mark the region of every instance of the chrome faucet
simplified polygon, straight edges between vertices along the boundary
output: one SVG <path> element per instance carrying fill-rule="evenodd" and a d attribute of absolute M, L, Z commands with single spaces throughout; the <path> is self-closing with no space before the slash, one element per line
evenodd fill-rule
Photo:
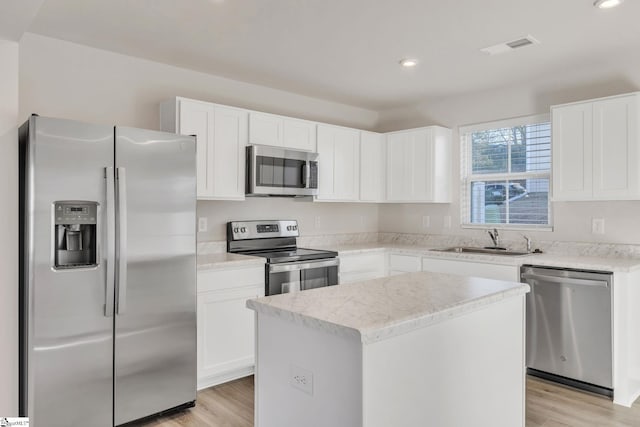
<path fill-rule="evenodd" d="M 526 249 L 528 253 L 531 253 L 532 251 L 532 240 L 528 236 L 524 235 L 521 236 L 526 240 Z"/>
<path fill-rule="evenodd" d="M 500 246 L 500 239 L 498 231 L 495 227 L 493 230 L 493 232 L 490 230 L 488 230 L 488 233 L 493 243 L 494 247 L 496 247 L 496 248 Z"/>

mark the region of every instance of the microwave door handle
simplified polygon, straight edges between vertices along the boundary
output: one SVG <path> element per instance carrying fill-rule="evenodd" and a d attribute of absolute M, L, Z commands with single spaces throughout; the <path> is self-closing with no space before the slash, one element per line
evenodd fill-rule
<path fill-rule="evenodd" d="M 309 180 L 307 178 L 307 172 L 309 169 L 309 162 L 305 162 L 302 166 L 302 186 L 305 188 L 307 188 L 309 184 Z"/>
<path fill-rule="evenodd" d="M 306 188 L 310 188 L 311 178 L 311 168 L 310 161 L 307 160 L 305 164 L 304 166 L 303 164 L 303 183 L 305 187 Z"/>

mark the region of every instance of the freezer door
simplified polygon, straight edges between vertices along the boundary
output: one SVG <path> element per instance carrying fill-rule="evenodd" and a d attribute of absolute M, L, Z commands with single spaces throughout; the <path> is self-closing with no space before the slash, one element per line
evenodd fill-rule
<path fill-rule="evenodd" d="M 109 295 L 106 279 L 108 267 L 107 252 L 107 214 L 113 207 L 108 204 L 105 171 L 113 166 L 113 127 L 91 125 L 70 121 L 33 116 L 21 129 L 21 245 L 24 249 L 21 258 L 21 315 L 20 412 L 29 416 L 33 426 L 111 426 L 113 421 L 112 379 L 113 365 L 113 311 L 104 310 L 113 304 L 113 292 Z M 90 266 L 54 269 L 55 228 L 56 216 L 54 211 L 55 201 L 84 201 L 97 208 L 96 260 Z M 76 242 L 68 248 L 70 252 L 80 249 Z"/>
<path fill-rule="evenodd" d="M 119 425 L 194 401 L 196 396 L 196 240 L 195 232 L 196 184 L 195 138 L 186 136 L 128 128 L 116 127 L 116 184 L 118 205 L 117 220 L 118 226 L 117 247 L 115 345 L 115 424 Z"/>

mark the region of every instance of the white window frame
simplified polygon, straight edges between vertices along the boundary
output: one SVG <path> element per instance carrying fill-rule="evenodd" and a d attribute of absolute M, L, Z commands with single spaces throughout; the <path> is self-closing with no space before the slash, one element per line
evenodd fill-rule
<path fill-rule="evenodd" d="M 460 179 L 461 187 L 460 191 L 461 227 L 469 229 L 484 229 L 488 227 L 514 230 L 531 231 L 553 231 L 553 222 L 551 196 L 551 188 L 552 184 L 551 167 L 549 171 L 544 173 L 536 172 L 509 173 L 473 174 L 471 169 L 472 161 L 472 146 L 470 137 L 472 133 L 481 131 L 550 122 L 550 114 L 540 114 L 464 126 L 459 127 L 460 147 Z M 522 179 L 535 179 L 538 178 L 549 178 L 548 215 L 549 224 L 535 224 L 471 223 L 471 182 L 484 180 L 488 181 L 499 180 L 508 181 Z"/>

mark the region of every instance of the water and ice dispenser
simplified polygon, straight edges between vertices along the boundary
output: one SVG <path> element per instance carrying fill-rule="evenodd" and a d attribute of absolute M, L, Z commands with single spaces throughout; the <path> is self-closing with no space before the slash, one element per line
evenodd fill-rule
<path fill-rule="evenodd" d="M 97 202 L 73 201 L 59 201 L 54 203 L 54 268 L 59 269 L 84 268 L 98 265 L 97 250 Z"/>

